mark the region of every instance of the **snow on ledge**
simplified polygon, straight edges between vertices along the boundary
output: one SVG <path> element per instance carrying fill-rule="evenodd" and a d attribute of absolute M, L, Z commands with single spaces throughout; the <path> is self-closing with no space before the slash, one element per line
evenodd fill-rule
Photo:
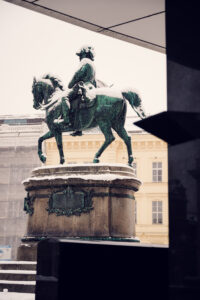
<path fill-rule="evenodd" d="M 0 284 L 6 284 L 10 285 L 8 284 L 12 285 L 10 284 L 15 285 L 31 285 L 35 286 L 36 282 L 37 281 L 20 281 L 6 280 L 0 280 Z M 8 289 L 9 291 L 9 286 Z"/>
<path fill-rule="evenodd" d="M 37 264 L 36 261 L 14 261 L 2 260 L 1 259 L 0 264 L 35 264 L 36 265 Z"/>
<path fill-rule="evenodd" d="M 78 164 L 69 164 L 59 165 L 61 164 L 55 165 L 50 165 L 38 167 L 32 170 L 35 171 L 42 169 L 46 169 L 61 168 L 81 167 L 99 167 L 97 166 L 103 167 L 101 166 L 110 167 L 121 167 L 130 168 L 128 169 L 133 170 L 133 168 L 125 164 L 119 163 L 91 163 L 83 164 L 85 163 L 82 163 Z"/>
<path fill-rule="evenodd" d="M 22 184 L 28 183 L 31 181 L 41 181 L 45 180 L 52 181 L 56 179 L 66 180 L 70 179 L 74 179 L 91 180 L 112 181 L 118 179 L 129 180 L 133 180 L 137 182 L 138 184 L 142 184 L 141 183 L 136 177 L 130 176 L 124 176 L 117 174 L 101 174 L 97 175 L 91 174 L 82 175 L 84 174 L 68 175 L 62 175 L 58 174 L 57 176 L 55 175 L 31 177 L 28 178 L 23 181 Z"/>
<path fill-rule="evenodd" d="M 36 271 L 32 270 L 0 270 L 0 274 L 28 274 L 35 275 L 36 273 Z"/>

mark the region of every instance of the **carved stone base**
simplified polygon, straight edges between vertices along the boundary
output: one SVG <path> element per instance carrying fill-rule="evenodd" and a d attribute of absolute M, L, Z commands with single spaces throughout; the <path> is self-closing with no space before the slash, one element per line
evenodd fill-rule
<path fill-rule="evenodd" d="M 65 238 L 69 237 L 92 238 L 135 238 L 134 209 L 134 193 L 138 190 L 141 183 L 134 175 L 132 168 L 122 164 L 89 164 L 85 165 L 72 165 L 41 167 L 32 171 L 32 176 L 23 182 L 28 195 L 25 199 L 25 209 L 29 215 L 26 238 L 33 239 L 40 239 L 46 237 L 56 237 Z"/>

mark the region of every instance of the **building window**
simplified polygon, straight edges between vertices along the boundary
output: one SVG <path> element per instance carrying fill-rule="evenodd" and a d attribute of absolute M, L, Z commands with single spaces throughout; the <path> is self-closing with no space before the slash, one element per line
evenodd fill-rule
<path fill-rule="evenodd" d="M 152 167 L 152 176 L 153 182 L 162 182 L 162 162 L 153 162 Z"/>
<path fill-rule="evenodd" d="M 155 224 L 162 224 L 163 222 L 163 206 L 162 201 L 152 201 L 152 223 Z"/>
<path fill-rule="evenodd" d="M 134 212 L 135 224 L 137 224 L 137 203 L 135 199 L 134 204 Z"/>
<path fill-rule="evenodd" d="M 134 163 L 132 165 L 134 175 L 137 176 L 137 165 L 138 164 Z"/>

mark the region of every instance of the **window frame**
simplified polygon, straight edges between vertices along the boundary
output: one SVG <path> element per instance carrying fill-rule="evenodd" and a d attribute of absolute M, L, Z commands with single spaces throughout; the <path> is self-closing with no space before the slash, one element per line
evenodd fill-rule
<path fill-rule="evenodd" d="M 162 161 L 156 161 L 152 162 L 152 182 L 163 182 L 163 166 Z"/>
<path fill-rule="evenodd" d="M 163 223 L 163 201 L 161 200 L 153 200 L 152 203 L 152 224 L 155 225 L 162 225 Z M 155 219 L 155 223 L 154 221 Z"/>

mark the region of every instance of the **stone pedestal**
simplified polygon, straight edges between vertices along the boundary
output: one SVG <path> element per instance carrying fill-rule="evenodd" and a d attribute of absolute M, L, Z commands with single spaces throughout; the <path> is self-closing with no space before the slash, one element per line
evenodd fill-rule
<path fill-rule="evenodd" d="M 135 237 L 134 206 L 134 193 L 139 189 L 141 182 L 134 175 L 132 168 L 122 164 L 89 164 L 85 165 L 75 165 L 51 166 L 38 168 L 32 171 L 31 177 L 24 181 L 24 185 L 28 195 L 25 199 L 25 209 L 29 215 L 26 236 L 22 239 L 22 243 L 18 250 L 18 259 L 25 260 L 31 260 L 36 259 L 36 248 L 38 241 L 47 237 L 97 239 L 109 239 L 114 240 L 127 239 L 137 241 Z"/>

